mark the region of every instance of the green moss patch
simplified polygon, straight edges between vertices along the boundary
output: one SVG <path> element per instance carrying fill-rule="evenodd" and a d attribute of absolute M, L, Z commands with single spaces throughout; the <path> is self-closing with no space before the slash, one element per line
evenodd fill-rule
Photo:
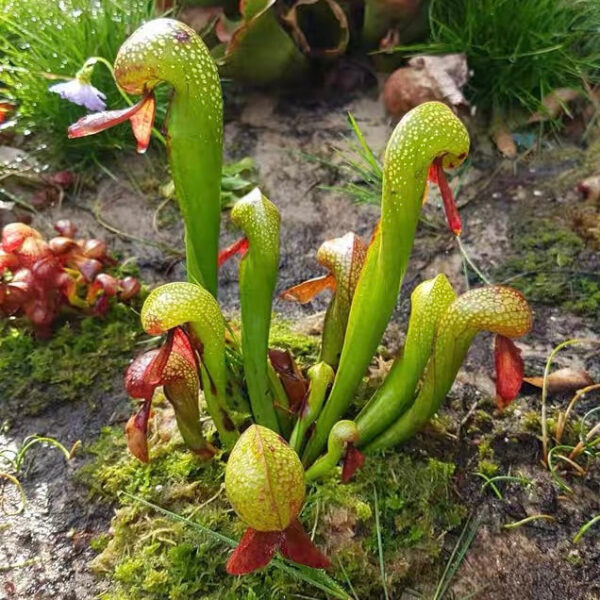
<path fill-rule="evenodd" d="M 320 338 L 316 336 L 306 334 L 295 330 L 292 324 L 280 318 L 275 317 L 272 321 L 271 326 L 269 343 L 271 347 L 275 347 L 290 350 L 295 359 L 301 363 L 306 364 L 314 364 L 317 360 L 320 348 Z"/>
<path fill-rule="evenodd" d="M 200 598 L 209 600 L 258 599 L 293 597 L 330 598 L 324 592 L 272 565 L 259 573 L 241 578 L 230 577 L 224 572 L 229 546 L 189 525 L 169 518 L 119 492 L 124 491 L 172 511 L 220 534 L 238 541 L 245 527 L 232 512 L 223 489 L 223 462 L 219 460 L 201 463 L 181 446 L 178 434 L 166 435 L 161 420 L 169 421 L 168 412 L 157 410 L 151 464 L 143 465 L 128 454 L 121 428 L 106 428 L 91 450 L 96 458 L 79 473 L 93 492 L 120 503 L 109 535 L 101 534 L 92 545 L 99 553 L 93 563 L 94 570 L 110 579 L 110 589 L 101 596 L 102 600 L 177 600 Z M 315 540 L 334 560 L 330 574 L 344 589 L 349 590 L 348 580 L 361 600 L 383 597 L 377 547 L 374 494 L 377 490 L 388 590 L 398 598 L 402 589 L 427 568 L 427 580 L 435 581 L 445 532 L 458 526 L 466 511 L 453 497 L 449 487 L 455 466 L 432 459 L 422 460 L 395 453 L 388 456 L 372 458 L 353 484 L 341 485 L 338 474 L 310 488 L 301 519 L 307 530 L 315 529 Z"/>
<path fill-rule="evenodd" d="M 91 401 L 112 388 L 116 375 L 122 371 L 131 359 L 136 341 L 140 333 L 139 317 L 129 306 L 115 304 L 104 318 L 88 317 L 67 322 L 57 328 L 49 340 L 36 340 L 28 329 L 6 324 L 0 335 L 0 419 L 9 419 L 18 414 L 34 415 L 40 412 L 51 403 L 73 401 L 77 399 L 86 398 Z"/>
<path fill-rule="evenodd" d="M 498 270 L 494 278 L 499 281 L 510 280 L 510 285 L 522 291 L 529 301 L 561 307 L 584 315 L 597 316 L 600 305 L 600 276 L 585 270 L 585 243 L 577 234 L 567 227 L 550 219 L 529 219 L 518 222 L 511 232 L 510 237 L 514 254 Z"/>

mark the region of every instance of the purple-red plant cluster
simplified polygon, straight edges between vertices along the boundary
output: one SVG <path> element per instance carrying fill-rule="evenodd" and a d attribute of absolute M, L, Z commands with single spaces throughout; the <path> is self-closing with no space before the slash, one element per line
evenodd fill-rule
<path fill-rule="evenodd" d="M 120 300 L 129 300 L 139 292 L 140 284 L 133 276 L 119 279 L 103 271 L 107 267 L 115 266 L 116 261 L 108 255 L 106 244 L 98 239 L 76 239 L 77 228 L 68 220 L 60 220 L 53 225 L 58 235 L 47 242 L 36 229 L 22 223 L 10 223 L 3 228 L 0 245 L 0 313 L 4 316 L 25 316 L 31 323 L 38 337 L 47 337 L 51 331 L 51 326 L 63 308 L 71 308 L 87 314 L 102 315 L 108 310 L 110 297 L 116 297 Z"/>

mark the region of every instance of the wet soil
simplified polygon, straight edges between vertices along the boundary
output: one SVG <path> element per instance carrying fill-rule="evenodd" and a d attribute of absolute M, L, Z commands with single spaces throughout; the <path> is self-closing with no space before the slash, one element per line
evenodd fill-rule
<path fill-rule="evenodd" d="M 410 445 L 411 452 L 428 452 L 457 462 L 456 491 L 482 524 L 453 587 L 456 599 L 474 592 L 491 600 L 591 600 L 600 598 L 600 543 L 594 530 L 576 547 L 570 542 L 581 525 L 600 512 L 599 484 L 592 474 L 578 483 L 572 496 L 560 492 L 540 464 L 540 447 L 536 432 L 525 432 L 519 425 L 519 415 L 539 408 L 539 393 L 528 388 L 517 409 L 502 421 L 505 431 L 494 431 L 493 447 L 503 473 L 520 469 L 534 482 L 527 490 L 515 485 L 504 488 L 504 501 L 481 489 L 481 481 L 470 475 L 477 466 L 477 433 L 465 433 L 477 402 L 493 396 L 492 361 L 489 336 L 479 337 L 450 396 L 446 413 L 456 434 L 456 424 L 462 423 L 458 438 L 426 432 Z M 376 97 L 366 94 L 344 102 L 249 94 L 241 100 L 226 126 L 226 146 L 229 160 L 251 155 L 256 161 L 261 187 L 278 206 L 282 216 L 280 290 L 321 272 L 314 258 L 321 241 L 353 230 L 368 239 L 378 216 L 378 207 L 355 204 L 335 192 L 321 190 L 321 186 L 340 183 L 334 170 L 306 156 L 316 155 L 337 161 L 331 144 L 341 144 L 348 131 L 344 113 L 351 110 L 373 148 L 380 151 L 393 128 Z M 0 599 L 85 600 L 95 597 L 106 583 L 93 577 L 86 566 L 94 553 L 89 547 L 90 537 L 107 530 L 113 508 L 90 500 L 88 491 L 73 475 L 86 458 L 78 455 L 68 465 L 57 450 L 39 447 L 22 480 L 27 499 L 26 511 L 17 517 L 0 517 Z M 154 283 L 183 278 L 181 227 L 174 206 L 162 207 L 157 185 L 167 178 L 155 155 L 127 158 L 120 163 L 108 162 L 74 194 L 33 220 L 43 231 L 56 218 L 71 218 L 83 234 L 103 237 L 123 257 L 136 257 L 143 280 Z M 561 216 L 579 201 L 569 185 L 553 183 L 581 162 L 570 154 L 546 154 L 513 163 L 501 162 L 483 138 L 476 142 L 472 165 L 465 178 L 461 196 L 464 242 L 476 264 L 491 274 L 511 250 L 507 235 L 511 222 L 542 211 Z M 0 435 L 0 445 L 14 447 L 29 434 L 37 433 L 54 437 L 68 447 L 79 439 L 86 445 L 95 440 L 104 425 L 125 422 L 131 407 L 120 386 L 121 373 L 115 373 L 115 389 L 90 403 L 88 398 L 73 404 L 52 403 L 41 415 L 18 419 Z M 440 206 L 435 201 L 424 209 L 429 225 L 420 228 L 396 315 L 384 342 L 391 353 L 399 347 L 410 290 L 421 280 L 443 271 L 460 291 L 466 289 L 462 261 L 451 236 L 444 230 Z M 600 336 L 600 320 L 572 315 L 557 307 L 535 305 L 535 330 L 520 342 L 528 374 L 541 375 L 547 354 L 556 344 L 570 337 L 592 338 Z M 238 309 L 236 265 L 225 265 L 221 275 L 220 300 L 226 312 L 233 313 Z M 327 300 L 321 299 L 303 307 L 276 300 L 273 308 L 280 315 L 305 323 L 325 308 Z M 596 380 L 600 379 L 599 360 L 588 349 L 567 351 L 560 355 L 556 364 L 587 367 Z M 539 521 L 508 531 L 501 525 L 538 513 L 550 514 L 556 521 Z M 236 237 L 224 212 L 223 246 Z M 591 268 L 598 268 L 597 255 L 590 253 Z M 457 538 L 448 536 L 448 551 Z M 392 598 L 408 597 L 392 590 Z M 433 582 L 423 581 L 424 590 Z"/>

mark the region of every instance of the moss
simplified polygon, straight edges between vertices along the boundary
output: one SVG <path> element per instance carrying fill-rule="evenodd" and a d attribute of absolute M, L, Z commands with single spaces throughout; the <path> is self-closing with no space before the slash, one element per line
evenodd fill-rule
<path fill-rule="evenodd" d="M 51 403 L 71 401 L 85 397 L 91 402 L 111 389 L 115 380 L 115 374 L 121 373 L 130 359 L 140 330 L 138 315 L 129 307 L 116 303 L 104 318 L 90 317 L 66 322 L 56 328 L 51 338 L 47 340 L 36 340 L 28 329 L 9 325 L 5 327 L 0 337 L 0 419 L 7 419 L 16 413 L 32 415 L 40 412 Z"/>
<path fill-rule="evenodd" d="M 539 414 L 535 411 L 528 411 L 522 415 L 521 421 L 522 421 L 524 429 L 527 431 L 534 432 L 536 433 L 540 431 L 540 419 Z"/>
<path fill-rule="evenodd" d="M 374 488 L 378 493 L 379 513 L 389 589 L 395 596 L 422 571 L 438 567 L 437 558 L 442 548 L 444 533 L 458 526 L 465 515 L 465 509 L 453 497 L 449 487 L 455 466 L 432 459 L 423 460 L 396 453 L 369 459 L 369 468 L 361 471 L 355 482 L 340 486 L 338 474 L 310 488 L 301 519 L 308 529 L 316 523 L 316 540 L 335 559 L 331 575 L 341 583 L 345 580 L 344 569 L 350 579 L 358 597 L 364 600 L 382 597 L 374 513 Z M 296 595 L 325 598 L 324 594 L 309 584 L 298 581 L 274 566 L 245 578 L 230 578 L 224 568 L 228 549 L 225 544 L 201 533 L 189 525 L 171 520 L 125 496 L 121 496 L 108 543 L 104 534 L 95 544 L 100 553 L 93 562 L 94 570 L 112 581 L 109 590 L 101 596 L 102 600 L 181 600 L 194 597 L 210 600 L 290 598 Z M 120 490 L 131 493 L 179 514 L 232 539 L 239 539 L 244 527 L 232 513 L 222 489 L 223 463 L 219 459 L 200 464 L 180 443 L 179 438 L 164 435 L 161 424 L 154 422 L 156 432 L 151 464 L 143 465 L 128 454 L 121 428 L 106 428 L 90 451 L 96 458 L 79 472 L 94 492 L 115 501 Z M 155 420 L 168 419 L 168 411 L 158 409 Z"/>
<path fill-rule="evenodd" d="M 492 477 L 498 473 L 499 467 L 497 464 L 487 460 L 480 460 L 478 464 L 478 472 L 479 472 L 489 477 Z"/>
<path fill-rule="evenodd" d="M 499 468 L 498 464 L 495 461 L 495 452 L 491 446 L 492 442 L 492 437 L 483 437 L 478 446 L 478 465 L 477 470 L 482 473 L 488 476 L 496 475 Z"/>
<path fill-rule="evenodd" d="M 575 232 L 558 222 L 548 219 L 518 219 L 510 234 L 514 254 L 496 271 L 495 278 L 500 281 L 510 279 L 511 285 L 521 290 L 530 301 L 564 308 L 585 315 L 596 316 L 600 307 L 600 278 L 582 268 L 585 263 L 585 242 Z"/>
<path fill-rule="evenodd" d="M 320 337 L 309 335 L 298 331 L 293 328 L 292 324 L 279 318 L 274 318 L 271 325 L 269 342 L 271 347 L 277 347 L 290 350 L 295 358 L 300 362 L 306 364 L 314 364 L 317 360 L 320 348 Z"/>

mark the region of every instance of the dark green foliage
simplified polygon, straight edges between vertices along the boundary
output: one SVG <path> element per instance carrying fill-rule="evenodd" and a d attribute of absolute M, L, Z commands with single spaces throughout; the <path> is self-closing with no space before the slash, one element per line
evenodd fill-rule
<path fill-rule="evenodd" d="M 6 88 L 5 95 L 17 102 L 19 113 L 19 127 L 36 135 L 36 141 L 47 144 L 52 155 L 68 153 L 70 157 L 80 160 L 86 158 L 93 152 L 126 147 L 133 148 L 135 143 L 129 126 L 125 124 L 96 136 L 72 140 L 67 140 L 67 127 L 86 113 L 85 109 L 72 103 L 47 90 L 53 84 L 74 76 L 89 56 L 100 56 L 112 63 L 121 44 L 139 25 L 154 16 L 154 0 L 66 0 L 62 1 L 18 0 L 0 0 L 0 78 Z M 104 65 L 97 63 L 91 83 L 107 95 L 106 106 L 110 109 L 125 107 L 125 103 L 118 91 L 110 73 Z M 158 108 L 164 112 L 166 105 L 164 92 L 158 102 Z"/>
<path fill-rule="evenodd" d="M 584 261 L 585 243 L 579 236 L 567 227 L 549 219 L 524 219 L 515 225 L 510 235 L 514 254 L 498 270 L 494 278 L 498 281 L 510 280 L 510 285 L 522 291 L 529 301 L 556 306 L 561 306 L 579 313 L 592 316 L 597 315 L 600 307 L 600 276 L 585 270 Z"/>
<path fill-rule="evenodd" d="M 323 186 L 323 189 L 335 191 L 350 198 L 355 202 L 379 205 L 381 201 L 383 173 L 381 162 L 375 155 L 366 140 L 357 122 L 350 112 L 348 118 L 352 137 L 347 140 L 344 147 L 334 148 L 335 153 L 342 162 L 338 165 L 325 160 L 320 160 L 324 165 L 335 170 L 345 182 L 341 185 L 331 186 Z"/>
<path fill-rule="evenodd" d="M 414 49 L 426 52 L 466 52 L 469 66 L 473 71 L 470 94 L 474 103 L 485 108 L 493 107 L 508 108 L 517 106 L 530 111 L 537 110 L 543 97 L 554 89 L 565 87 L 582 88 L 582 77 L 595 82 L 600 78 L 600 4 L 595 0 L 431 0 L 430 9 L 431 42 Z"/>
<path fill-rule="evenodd" d="M 454 466 L 432 459 L 421 461 L 402 455 L 370 458 L 369 469 L 362 470 L 356 482 L 341 486 L 338 473 L 311 489 L 301 519 L 309 532 L 316 521 L 316 539 L 332 555 L 334 567 L 330 575 L 347 589 L 346 572 L 358 597 L 364 600 L 382 598 L 374 515 L 374 485 L 377 489 L 388 587 L 393 597 L 399 597 L 401 591 L 421 569 L 436 569 L 444 532 L 459 526 L 465 510 L 454 499 L 449 488 Z M 310 597 L 327 598 L 324 594 L 308 584 L 300 583 L 274 566 L 256 574 L 234 579 L 225 573 L 226 545 L 184 524 L 172 520 L 122 495 L 121 506 L 113 520 L 111 537 L 102 536 L 93 544 L 101 553 L 93 562 L 94 569 L 112 579 L 111 589 L 102 596 L 103 600 L 181 600 L 194 597 L 213 600 L 288 599 L 298 593 Z M 127 453 L 122 429 L 105 429 L 100 439 L 90 450 L 97 458 L 82 470 L 81 476 L 96 492 L 114 500 L 120 491 L 134 494 L 233 539 L 239 539 L 244 527 L 232 513 L 222 488 L 224 464 L 217 460 L 202 464 L 183 448 L 178 437 L 169 439 L 165 433 L 170 416 L 158 408 L 157 425 L 161 441 L 152 447 L 152 463 L 144 466 Z"/>
<path fill-rule="evenodd" d="M 139 336 L 139 316 L 128 306 L 116 303 L 104 318 L 90 316 L 79 320 L 75 319 L 57 328 L 49 340 L 36 340 L 28 329 L 11 325 L 5 322 L 0 338 L 0 420 L 24 414 L 36 414 L 52 403 L 73 401 L 87 398 L 91 401 L 113 388 L 116 376 L 124 370 L 134 351 L 135 343 Z"/>

